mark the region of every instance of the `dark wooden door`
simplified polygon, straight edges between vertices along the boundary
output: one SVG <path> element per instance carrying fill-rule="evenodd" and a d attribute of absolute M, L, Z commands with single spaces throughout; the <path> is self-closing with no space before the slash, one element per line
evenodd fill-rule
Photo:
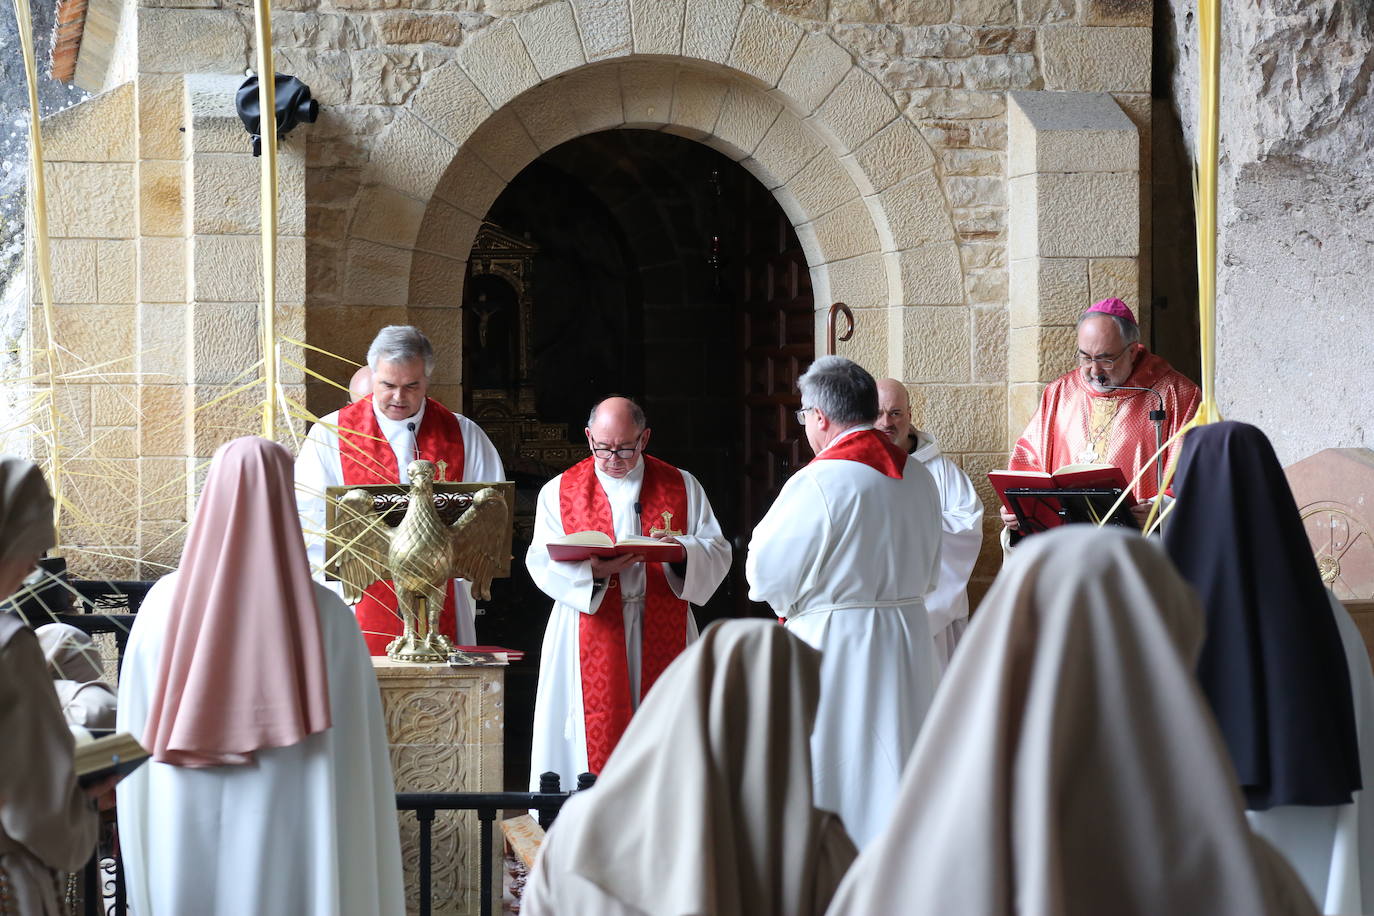
<path fill-rule="evenodd" d="M 740 228 L 737 280 L 740 399 L 740 432 L 743 451 L 739 496 L 739 534 L 735 542 L 734 581 L 738 614 L 771 616 L 768 606 L 749 602 L 744 572 L 745 551 L 754 526 L 767 511 L 791 473 L 812 457 L 803 428 L 795 421 L 795 411 L 802 405 L 795 381 L 815 355 L 814 306 L 809 272 L 798 240 L 786 216 L 768 191 L 751 179 L 738 196 L 743 208 L 736 226 Z"/>

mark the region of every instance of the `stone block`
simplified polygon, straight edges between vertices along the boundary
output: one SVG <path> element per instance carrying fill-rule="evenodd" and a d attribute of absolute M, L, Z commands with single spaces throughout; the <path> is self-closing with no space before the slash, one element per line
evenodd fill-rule
<path fill-rule="evenodd" d="M 503 180 L 509 182 L 531 162 L 539 156 L 540 151 L 526 130 L 522 119 L 511 108 L 493 114 L 471 138 L 464 147 L 473 151 Z"/>
<path fill-rule="evenodd" d="M 890 301 L 912 305 L 961 305 L 965 302 L 964 281 L 957 244 L 950 242 L 937 242 L 893 253 L 889 252 L 884 257 L 889 265 Z"/>
<path fill-rule="evenodd" d="M 890 97 L 872 76 L 858 67 L 853 67 L 841 80 L 808 121 L 824 134 L 834 138 L 843 153 L 856 150 L 881 129 L 898 117 L 898 112 Z"/>
<path fill-rule="evenodd" d="M 1000 385 L 970 385 L 922 384 L 912 387 L 912 416 L 919 419 L 919 427 L 932 433 L 947 453 L 1002 451 L 1005 446 L 1006 389 Z"/>
<path fill-rule="evenodd" d="M 1077 17 L 1079 0 L 1017 0 L 1018 22 L 1025 24 L 1043 24 L 1074 21 Z"/>
<path fill-rule="evenodd" d="M 999 245 L 975 242 L 964 242 L 959 245 L 961 262 L 965 271 L 981 269 L 992 267 L 1005 268 L 1007 263 L 1005 248 Z"/>
<path fill-rule="evenodd" d="M 145 460 L 149 457 L 176 457 L 186 455 L 189 442 L 187 435 L 188 411 L 188 388 L 183 385 L 153 385 L 145 384 L 139 386 L 139 413 L 140 454 Z"/>
<path fill-rule="evenodd" d="M 941 187 L 933 172 L 923 172 L 905 179 L 868 199 L 874 210 L 884 251 L 906 250 L 933 242 L 952 239 L 953 233 L 949 210 Z"/>
<path fill-rule="evenodd" d="M 141 301 L 151 303 L 184 303 L 186 299 L 186 244 L 183 239 L 146 237 L 139 240 L 138 245 L 140 292 Z"/>
<path fill-rule="evenodd" d="M 372 155 L 370 173 L 373 179 L 419 200 L 428 199 L 455 155 L 456 149 L 449 142 L 408 112 L 402 112 L 378 141 Z"/>
<path fill-rule="evenodd" d="M 1089 26 L 1122 26 L 1153 27 L 1153 4 L 1148 0 L 1084 0 L 1083 23 Z"/>
<path fill-rule="evenodd" d="M 854 200 L 825 214 L 808 224 L 813 228 L 819 252 L 825 262 L 838 261 L 879 250 L 879 239 L 873 217 L 862 200 Z"/>
<path fill-rule="evenodd" d="M 237 154 L 199 154 L 193 160 L 190 171 L 191 209 L 191 232 L 204 234 L 259 232 L 261 224 L 260 196 L 262 161 L 245 152 Z M 304 204 L 303 197 L 304 163 L 295 157 L 278 157 L 278 231 L 297 236 L 304 233 Z"/>
<path fill-rule="evenodd" d="M 1122 299 L 1140 319 L 1141 315 L 1139 292 L 1140 281 L 1138 260 L 1134 258 L 1093 258 L 1088 261 L 1089 286 L 1090 292 L 1088 298 L 1092 303 L 1111 296 Z"/>
<path fill-rule="evenodd" d="M 1006 155 L 996 151 L 964 149 L 946 149 L 941 151 L 940 158 L 943 174 L 947 176 L 993 176 L 1001 178 L 1006 177 Z"/>
<path fill-rule="evenodd" d="M 1007 114 L 1008 134 L 1008 175 L 1013 177 L 1038 172 L 1121 172 L 1138 170 L 1140 165 L 1139 138 L 1135 125 L 1112 97 L 1105 93 L 1073 92 L 1011 92 Z"/>
<path fill-rule="evenodd" d="M 706 142 L 737 160 L 747 157 L 753 152 L 782 110 L 781 102 L 740 81 L 733 81 L 725 96 L 712 139 Z"/>
<path fill-rule="evenodd" d="M 184 193 L 186 170 L 183 162 L 174 160 L 147 160 L 139 163 L 139 229 L 143 236 L 182 236 L 186 233 L 185 204 Z"/>
<path fill-rule="evenodd" d="M 1008 297 L 1008 273 L 1000 267 L 970 271 L 966 274 L 965 287 L 967 298 L 972 303 L 1005 305 Z"/>
<path fill-rule="evenodd" d="M 131 240 L 102 240 L 97 243 L 96 280 L 98 301 L 104 304 L 134 303 L 136 299 L 136 279 L 135 275 L 136 261 L 135 243 Z"/>
<path fill-rule="evenodd" d="M 684 68 L 679 74 L 675 89 L 671 121 L 675 128 L 697 132 L 695 136 L 702 137 L 712 134 L 719 118 L 721 106 L 731 82 L 727 78 L 713 74 Z"/>
<path fill-rule="evenodd" d="M 1056 25 L 1041 29 L 1038 35 L 1045 89 L 1096 92 L 1148 92 L 1151 86 L 1152 32 L 1150 28 Z"/>
<path fill-rule="evenodd" d="M 455 146 L 461 146 L 492 113 L 492 108 L 476 85 L 470 80 L 456 62 L 448 62 L 426 74 L 421 86 L 413 97 L 410 110 L 413 115 L 426 124 L 435 132 Z"/>
<path fill-rule="evenodd" d="M 952 6 L 950 0 L 832 0 L 830 11 L 832 20 L 859 23 L 890 23 L 898 25 L 937 25 L 950 21 Z"/>
<path fill-rule="evenodd" d="M 822 32 L 805 34 L 778 81 L 777 90 L 789 109 L 803 117 L 815 111 L 836 87 L 853 65 L 853 61 L 848 51 Z"/>
<path fill-rule="evenodd" d="M 247 381 L 242 375 L 243 370 L 263 357 L 258 307 L 256 303 L 228 303 L 202 302 L 195 305 L 190 314 L 191 371 L 189 380 L 195 385 L 237 385 Z"/>
<path fill-rule="evenodd" d="M 805 221 L 814 219 L 847 202 L 859 198 L 859 192 L 853 181 L 836 158 L 831 155 L 822 154 L 816 156 L 787 184 L 806 215 Z"/>
<path fill-rule="evenodd" d="M 98 241 L 89 239 L 51 238 L 49 245 L 49 256 L 52 302 L 73 304 L 94 303 L 99 301 L 97 279 Z M 33 304 L 38 305 L 42 303 L 41 286 L 35 269 L 30 286 Z M 31 264 L 36 258 L 36 254 L 31 254 Z"/>
<path fill-rule="evenodd" d="M 146 520 L 140 520 L 137 553 L 138 558 L 136 575 L 139 579 L 146 580 L 159 578 L 174 570 L 179 564 L 188 526 L 184 520 Z M 184 495 L 181 502 L 190 502 Z"/>
<path fill-rule="evenodd" d="M 744 6 L 741 0 L 693 0 L 686 4 L 682 42 L 682 56 L 692 58 L 724 64 L 733 49 L 735 36 Z"/>
<path fill-rule="evenodd" d="M 561 79 L 563 95 L 570 103 L 582 133 L 587 133 L 620 127 L 625 121 L 625 117 L 617 68 L 611 67 L 586 68 Z"/>
<path fill-rule="evenodd" d="M 884 308 L 889 304 L 887 268 L 880 254 L 871 253 L 828 263 L 813 272 L 818 279 L 813 281 L 816 302 L 828 308 L 831 303 L 843 302 L 856 309 Z"/>
<path fill-rule="evenodd" d="M 1004 178 L 988 176 L 973 177 L 959 176 L 951 176 L 945 178 L 942 184 L 952 209 L 982 207 L 1002 208 L 1006 206 L 1006 183 Z"/>
<path fill-rule="evenodd" d="M 888 331 L 887 310 L 882 308 L 856 309 L 854 331 L 850 340 L 836 342 L 836 353 L 860 364 L 876 378 L 888 377 L 892 374 L 889 364 Z M 818 353 L 824 353 L 826 309 L 817 312 L 820 328 L 816 335 Z M 843 329 L 843 317 L 837 319 Z"/>
<path fill-rule="evenodd" d="M 1011 328 L 1008 337 L 1008 380 L 1014 383 L 1034 382 L 1049 383 L 1075 366 L 1076 336 L 1072 327 L 1037 327 Z"/>
<path fill-rule="evenodd" d="M 1010 261 L 1010 276 L 1009 321 L 1012 328 L 1044 326 L 1072 327 L 1083 310 L 1091 303 L 1087 260 L 1079 258 L 1030 258 Z"/>
<path fill-rule="evenodd" d="M 1041 396 L 1046 386 L 1039 383 L 1019 383 L 1008 385 L 1008 420 L 1006 444 L 1008 448 L 1020 437 L 1039 405 Z"/>
<path fill-rule="evenodd" d="M 681 50 L 686 0 L 630 0 L 630 14 L 635 54 L 677 56 Z"/>
<path fill-rule="evenodd" d="M 274 48 L 274 65 L 278 71 L 293 74 L 311 87 L 312 95 L 325 109 L 348 104 L 354 96 L 354 74 L 352 57 L 355 51 L 307 49 Z"/>
<path fill-rule="evenodd" d="M 498 175 L 471 149 L 465 147 L 458 152 L 435 191 L 435 197 L 463 210 L 485 213 L 491 204 L 506 186 L 507 182 Z"/>
<path fill-rule="evenodd" d="M 1007 379 L 1009 326 L 1007 308 L 996 305 L 979 305 L 972 308 L 973 326 L 973 380 L 984 382 L 1000 382 Z"/>
<path fill-rule="evenodd" d="M 44 167 L 47 195 L 47 211 L 50 236 L 74 238 L 131 238 L 134 233 L 134 196 L 133 165 L 124 163 L 49 162 Z"/>
<path fill-rule="evenodd" d="M 568 140 L 580 136 L 581 132 L 570 106 L 561 92 L 561 84 L 556 81 L 539 87 L 516 98 L 511 104 L 510 109 L 520 120 L 538 151 L 545 152 Z"/>
<path fill-rule="evenodd" d="M 180 75 L 142 74 L 136 79 L 137 103 L 137 148 L 139 159 L 180 159 L 185 155 L 185 133 L 180 129 L 185 126 L 187 114 L 183 81 Z"/>
<path fill-rule="evenodd" d="M 586 58 L 571 6 L 563 1 L 539 7 L 518 17 L 515 21 L 518 32 L 537 71 L 543 79 L 547 79 L 586 64 Z"/>
<path fill-rule="evenodd" d="M 844 160 L 862 193 L 869 195 L 879 193 L 903 178 L 928 170 L 934 166 L 934 156 L 929 145 L 917 129 L 903 118 L 898 118 L 875 134 Z"/>
<path fill-rule="evenodd" d="M 479 217 L 438 200 L 432 200 L 426 208 L 416 245 L 417 249 L 465 261 L 482 221 Z"/>
<path fill-rule="evenodd" d="M 190 313 L 185 304 L 166 305 L 145 303 L 138 307 L 138 351 L 137 355 L 140 378 L 144 384 L 164 385 L 182 382 L 187 378 L 187 320 Z"/>
<path fill-rule="evenodd" d="M 429 11 L 410 10 L 403 12 L 388 12 L 372 19 L 376 27 L 376 43 L 387 45 L 414 45 L 427 44 L 452 47 L 458 46 L 489 20 L 475 20 L 468 18 L 472 14 L 441 11 Z M 312 17 L 327 22 L 334 20 L 351 21 L 341 16 L 332 18 L 326 14 Z M 367 46 L 368 38 L 360 42 L 350 40 L 346 43 Z M 312 45 L 319 46 L 325 43 L 317 39 Z"/>
<path fill-rule="evenodd" d="M 106 455 L 94 448 L 89 454 L 64 462 L 63 491 L 64 502 L 68 503 L 74 525 L 71 535 L 81 531 L 96 533 L 100 544 L 127 545 L 134 540 L 137 522 L 137 469 L 135 461 Z"/>
<path fill-rule="evenodd" d="M 409 100 L 420 84 L 422 69 L 419 55 L 408 51 L 383 51 L 366 50 L 350 53 L 349 60 L 351 69 L 349 101 L 354 104 L 402 106 Z"/>
<path fill-rule="evenodd" d="M 236 75 L 187 73 L 183 81 L 185 94 L 183 107 L 189 114 L 190 123 L 187 132 L 187 149 L 194 153 L 239 153 L 249 149 L 251 145 L 235 112 L 235 95 L 242 78 Z"/>
<path fill-rule="evenodd" d="M 1012 202 L 1015 209 L 1016 195 L 1015 182 L 1033 182 L 1037 210 L 1035 224 L 1035 253 L 1043 257 L 1133 257 L 1139 254 L 1139 179 L 1136 173 L 1045 173 L 1012 179 Z M 1013 228 L 1012 258 L 1019 257 Z"/>
<path fill-rule="evenodd" d="M 633 52 L 633 44 L 629 0 L 570 0 L 574 12 L 584 51 L 589 62 L 615 57 L 626 56 Z"/>
<path fill-rule="evenodd" d="M 1013 25 L 1016 21 L 1016 0 L 954 0 L 952 15 L 952 22 L 980 26 Z"/>
<path fill-rule="evenodd" d="M 467 261 L 425 251 L 416 251 L 413 257 L 410 279 L 409 300 L 412 307 L 458 308 L 462 302 L 462 291 Z"/>
<path fill-rule="evenodd" d="M 364 239 L 389 245 L 403 245 L 415 243 L 426 205 L 383 184 L 364 189 L 358 198 L 349 230 L 349 237 Z"/>
<path fill-rule="evenodd" d="M 661 63 L 626 63 L 620 70 L 620 78 L 626 127 L 643 127 L 655 129 L 667 122 L 671 111 L 676 75 L 675 68 Z"/>
<path fill-rule="evenodd" d="M 779 187 L 794 178 L 803 166 L 821 156 L 833 161 L 834 157 L 830 154 L 823 141 L 801 120 L 784 108 L 779 114 L 755 149 L 753 156 L 768 177 L 760 180 L 769 188 Z"/>
<path fill-rule="evenodd" d="M 137 385 L 112 384 L 91 386 L 91 400 L 92 416 L 101 428 L 132 428 L 138 424 L 138 408 Z"/>
<path fill-rule="evenodd" d="M 184 522 L 189 516 L 189 483 L 186 458 L 166 458 L 144 457 L 138 462 L 138 482 L 141 519 Z"/>
<path fill-rule="evenodd" d="M 507 20 L 494 23 L 476 36 L 459 51 L 459 62 L 470 79 L 482 92 L 493 109 L 499 109 L 520 93 L 540 82 L 541 78 L 513 22 Z"/>
<path fill-rule="evenodd" d="M 258 302 L 261 295 L 262 270 L 260 266 L 261 240 L 258 236 L 207 236 L 195 236 L 191 241 L 192 249 L 191 299 L 201 302 Z"/>
<path fill-rule="evenodd" d="M 63 368 L 68 371 L 99 366 L 99 378 L 114 378 L 131 373 L 134 369 L 134 306 L 127 304 L 54 304 L 53 309 L 53 333 L 56 341 L 70 356 L 70 361 L 64 356 Z"/>
<path fill-rule="evenodd" d="M 129 162 L 135 158 L 133 102 L 134 85 L 126 83 L 116 88 L 82 101 L 71 107 L 42 118 L 41 125 L 44 160 L 48 162 L 64 161 L 81 162 Z"/>
<path fill-rule="evenodd" d="M 971 357 L 970 312 L 960 308 L 909 306 L 896 306 L 888 310 L 889 325 L 890 367 L 897 377 L 909 382 L 968 382 L 972 380 Z"/>
<path fill-rule="evenodd" d="M 223 444 L 235 438 L 259 434 L 262 427 L 263 393 L 260 386 L 235 392 L 234 387 L 218 385 L 197 385 L 189 387 L 192 413 L 189 418 L 192 454 L 198 457 L 208 457 Z"/>
<path fill-rule="evenodd" d="M 249 33 L 251 18 L 242 18 L 233 11 L 225 9 L 179 9 L 139 7 L 131 12 L 137 16 L 137 69 L 140 74 L 155 73 L 242 73 L 253 64 Z"/>
<path fill-rule="evenodd" d="M 410 251 L 359 240 L 349 243 L 344 286 L 340 289 L 342 305 L 402 306 L 406 304 L 410 263 Z"/>
<path fill-rule="evenodd" d="M 759 6 L 746 5 L 741 16 L 727 65 L 752 76 L 770 88 L 776 86 L 804 33 L 800 27 L 786 18 Z"/>

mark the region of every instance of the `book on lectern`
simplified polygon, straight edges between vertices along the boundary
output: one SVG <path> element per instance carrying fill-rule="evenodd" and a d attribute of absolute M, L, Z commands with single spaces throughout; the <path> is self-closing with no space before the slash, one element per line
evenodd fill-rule
<path fill-rule="evenodd" d="M 1113 465 L 1097 464 L 1065 465 L 1052 473 L 1029 470 L 997 470 L 988 472 L 988 478 L 1002 503 L 1010 511 L 1015 511 L 1006 491 L 1010 489 L 1126 491 L 1121 509 L 1128 509 L 1137 504 L 1134 496 L 1128 489 L 1127 479 L 1121 469 Z M 1021 509 L 1036 530 L 1054 527 L 1064 522 L 1058 512 L 1058 500 L 1047 496 L 1036 498 L 1021 497 L 1020 501 Z"/>
<path fill-rule="evenodd" d="M 627 536 L 617 541 L 600 531 L 590 530 L 571 533 L 549 541 L 547 546 L 549 555 L 555 561 L 577 562 L 594 557 L 608 558 L 633 554 L 642 555 L 647 561 L 662 562 L 682 562 L 686 557 L 685 548 L 678 544 L 666 543 L 658 539 L 642 536 Z"/>

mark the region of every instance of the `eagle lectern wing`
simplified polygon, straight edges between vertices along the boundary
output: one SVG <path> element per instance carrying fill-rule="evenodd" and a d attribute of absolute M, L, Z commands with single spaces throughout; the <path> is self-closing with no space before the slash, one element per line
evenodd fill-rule
<path fill-rule="evenodd" d="M 490 583 L 501 563 L 500 552 L 509 523 L 510 513 L 503 496 L 495 489 L 488 487 L 478 491 L 469 507 L 450 527 L 453 546 L 453 577 L 466 579 L 471 583 L 473 596 L 481 600 L 490 599 Z"/>
<path fill-rule="evenodd" d="M 328 533 L 335 550 L 330 567 L 343 586 L 344 600 L 350 604 L 356 604 L 362 597 L 364 589 L 379 580 L 391 578 L 386 564 L 392 531 L 384 522 L 381 515 L 374 512 L 372 496 L 364 490 L 349 490 L 339 501 L 333 529 Z"/>

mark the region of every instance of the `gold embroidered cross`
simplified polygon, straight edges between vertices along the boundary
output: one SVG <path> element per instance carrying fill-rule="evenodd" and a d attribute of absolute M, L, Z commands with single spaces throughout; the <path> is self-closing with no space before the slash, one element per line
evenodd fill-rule
<path fill-rule="evenodd" d="M 669 536 L 679 536 L 684 534 L 684 531 L 672 529 L 671 524 L 673 513 L 669 511 L 663 511 L 661 515 L 663 522 L 663 527 L 651 527 L 649 534 L 652 537 Z"/>
<path fill-rule="evenodd" d="M 437 470 L 436 480 L 442 482 L 447 482 L 447 469 L 449 465 L 446 461 L 441 459 L 435 463 Z"/>

